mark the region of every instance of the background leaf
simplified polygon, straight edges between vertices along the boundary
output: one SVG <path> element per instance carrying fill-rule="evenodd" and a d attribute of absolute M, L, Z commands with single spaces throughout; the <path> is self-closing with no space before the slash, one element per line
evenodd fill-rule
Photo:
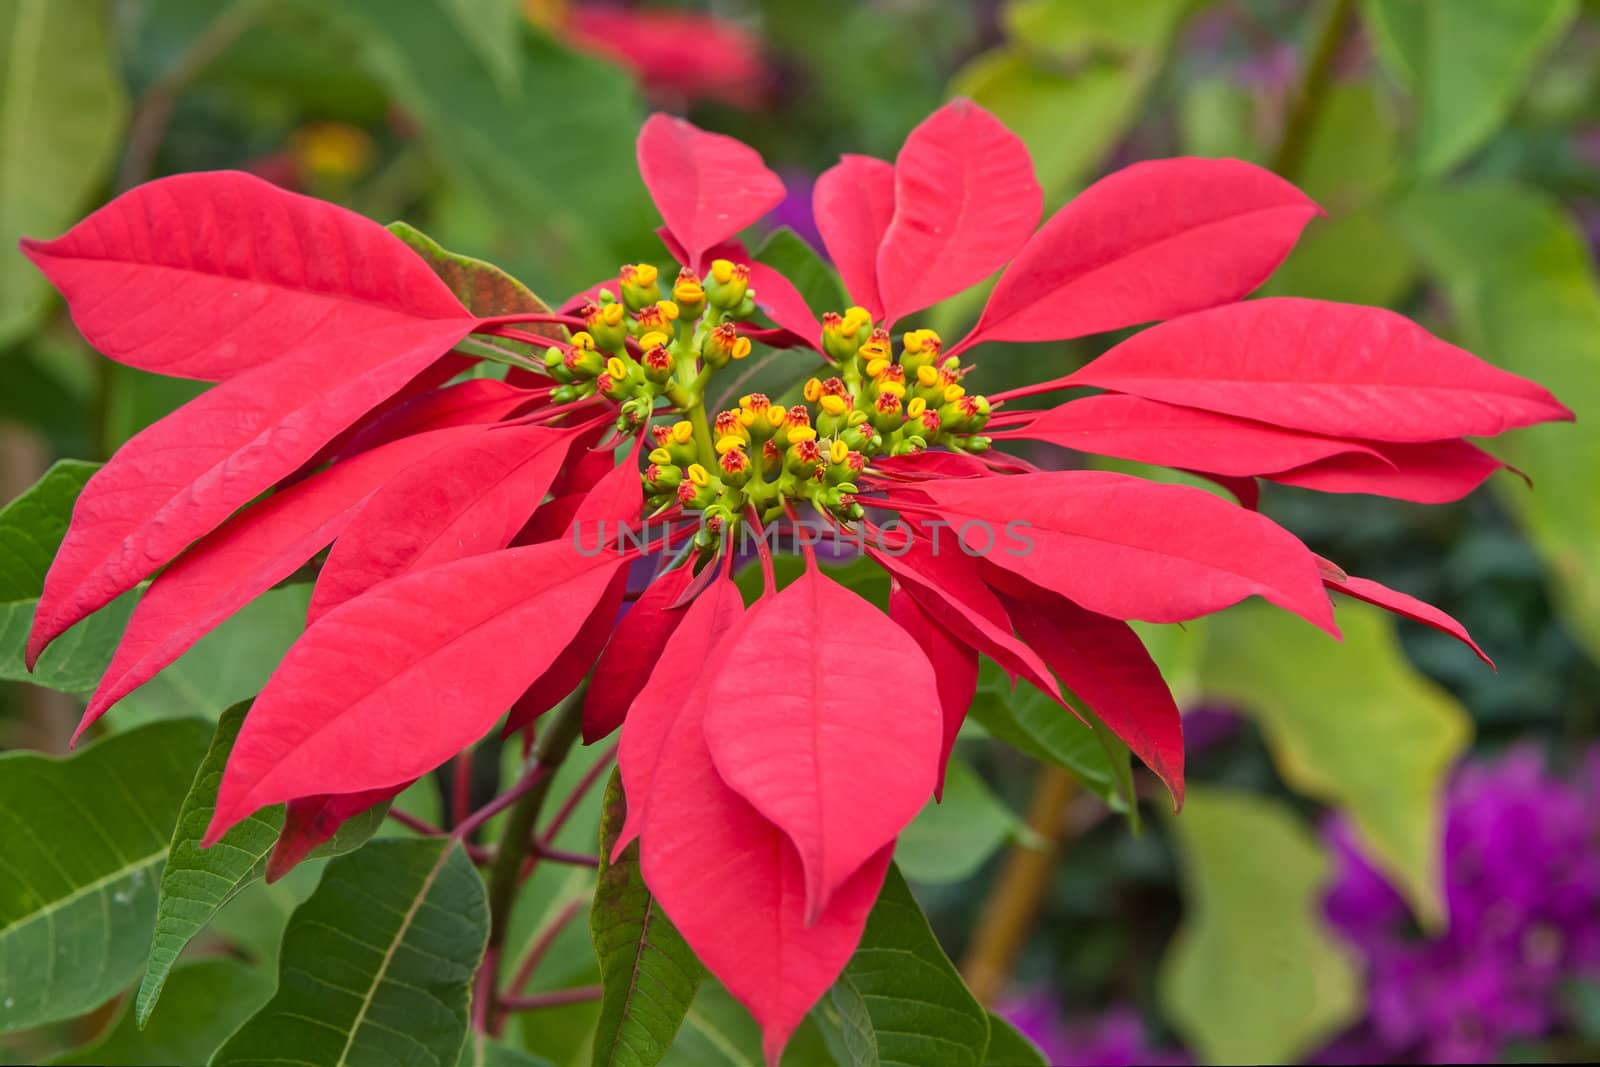
<path fill-rule="evenodd" d="M 639 842 L 632 842 L 615 864 L 608 861 L 626 813 L 620 776 L 613 770 L 605 792 L 599 855 L 601 859 L 590 920 L 604 991 L 594 1045 L 594 1064 L 654 1067 L 671 1045 L 694 996 L 704 971 L 698 960 L 652 897 L 639 870 Z"/>
<path fill-rule="evenodd" d="M 1163 961 L 1160 995 L 1168 1014 L 1207 1063 L 1294 1062 L 1359 1012 L 1359 980 L 1353 963 L 1323 925 L 1319 907 L 1331 866 L 1318 844 L 1290 815 L 1266 799 L 1202 787 L 1191 787 L 1183 813 L 1170 821 L 1184 859 L 1186 892 L 1185 921 Z"/>
<path fill-rule="evenodd" d="M 962 760 L 953 758 L 949 763 L 941 801 L 930 801 L 919 814 L 902 832 L 895 848 L 895 862 L 903 875 L 914 882 L 932 884 L 958 882 L 974 874 L 987 859 L 1013 838 L 1030 839 L 1030 833 L 1025 823 L 992 792 L 980 776 Z"/>
<path fill-rule="evenodd" d="M 858 948 L 828 996 L 833 1011 L 825 1016 L 841 1032 L 838 1044 L 849 1055 L 845 1062 L 856 1067 L 983 1064 L 989 1040 L 989 1017 L 970 992 L 944 952 L 899 870 L 891 866 Z"/>
<path fill-rule="evenodd" d="M 1528 427 L 1496 443 L 1497 454 L 1529 475 L 1536 485 L 1533 492 L 1514 478 L 1494 479 L 1501 501 L 1517 515 L 1549 570 L 1549 590 L 1593 656 L 1600 657 L 1600 498 L 1594 491 L 1600 480 L 1600 286 L 1582 233 L 1554 202 L 1532 189 L 1500 183 L 1419 192 L 1404 203 L 1401 224 L 1429 269 L 1443 283 L 1461 339 L 1498 366 L 1539 379 L 1578 415 L 1576 425 Z"/>
<path fill-rule="evenodd" d="M 1339 645 L 1309 626 L 1283 617 L 1265 604 L 1247 603 L 1209 620 L 1202 684 L 1208 694 L 1235 702 L 1258 723 L 1281 775 L 1295 789 L 1348 811 L 1364 849 L 1401 890 L 1424 923 L 1436 927 L 1445 921 L 1440 864 L 1445 778 L 1471 737 L 1471 722 L 1455 700 L 1411 667 L 1399 649 L 1390 619 L 1378 609 L 1342 598 L 1336 615 L 1345 640 Z"/>
<path fill-rule="evenodd" d="M 1417 165 L 1426 176 L 1441 175 L 1479 146 L 1504 121 L 1524 86 L 1529 71 L 1549 46 L 1556 42 L 1578 11 L 1576 0 L 1367 0 L 1365 11 L 1382 56 L 1397 76 L 1411 86 L 1418 98 Z"/>
<path fill-rule="evenodd" d="M 189 963 L 172 973 L 166 997 L 166 1008 L 148 1027 L 141 1030 L 133 1011 L 124 1011 L 111 1031 L 100 1040 L 50 1063 L 75 1067 L 114 1064 L 130 1067 L 196 1067 L 207 1062 L 212 1054 L 242 1023 L 272 996 L 273 984 L 271 974 L 229 958 L 212 958 Z"/>
<path fill-rule="evenodd" d="M 310 1067 L 338 1063 L 398 1062 L 454 1067 L 466 1035 L 470 982 L 483 954 L 488 932 L 487 903 L 482 881 L 458 843 L 442 839 L 384 840 L 330 863 L 316 892 L 296 911 L 285 934 L 277 993 L 212 1057 L 211 1064 L 302 1063 Z"/>
<path fill-rule="evenodd" d="M 66 692 L 85 692 L 93 689 L 103 674 L 131 613 L 138 594 L 127 594 L 68 631 L 44 653 L 33 672 L 26 670 L 23 654 L 43 579 L 64 536 L 76 497 L 99 464 L 63 459 L 52 466 L 34 485 L 0 509 L 0 680 L 23 681 Z"/>
<path fill-rule="evenodd" d="M 109 5 L 98 3 L 61 3 L 54 0 L 11 0 L 0 10 L 0 130 L 0 324 L 0 350 L 29 327 L 47 305 L 50 285 L 14 248 L 22 236 L 50 238 L 65 230 L 103 180 L 115 156 L 128 106 L 108 31 Z"/>
<path fill-rule="evenodd" d="M 5 841 L 5 862 L 0 865 L 0 1033 L 71 1016 L 93 1009 L 133 979 L 146 956 L 156 905 L 156 883 L 168 853 L 169 837 L 188 781 L 205 748 L 207 732 L 204 722 L 177 720 L 114 736 L 62 761 L 22 752 L 0 755 L 0 838 Z"/>
<path fill-rule="evenodd" d="M 211 849 L 201 849 L 200 842 L 211 818 L 225 765 L 250 706 L 246 701 L 224 711 L 180 809 L 160 887 L 155 929 L 149 952 L 149 964 L 137 994 L 136 1022 L 144 1027 L 183 948 L 242 890 L 260 880 L 285 818 L 282 805 L 258 811 L 234 827 Z M 339 855 L 365 844 L 382 822 L 389 805 L 381 804 L 348 820 L 331 839 L 311 852 L 313 856 Z"/>

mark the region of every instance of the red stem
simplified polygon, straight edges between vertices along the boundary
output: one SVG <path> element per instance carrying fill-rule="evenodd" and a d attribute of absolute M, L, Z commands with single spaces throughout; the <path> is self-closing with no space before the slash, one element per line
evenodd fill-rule
<path fill-rule="evenodd" d="M 507 989 L 509 994 L 502 998 L 502 1004 L 506 1004 L 523 990 L 537 967 L 547 954 L 562 930 L 582 911 L 584 901 L 581 897 L 568 902 L 539 933 L 516 970 L 513 978 Z"/>
<path fill-rule="evenodd" d="M 500 1002 L 501 1008 L 508 1012 L 524 1012 L 600 999 L 603 995 L 603 987 L 597 984 L 520 997 L 503 997 Z"/>
<path fill-rule="evenodd" d="M 451 825 L 459 825 L 469 816 L 473 757 L 473 749 L 469 747 L 458 753 L 453 762 L 452 775 L 452 808 Z"/>
<path fill-rule="evenodd" d="M 550 823 L 539 840 L 539 852 L 550 858 L 555 859 L 555 854 L 550 848 L 556 836 L 587 793 L 600 779 L 617 755 L 618 746 L 613 744 L 597 758 L 594 764 L 587 770 L 552 818 Z"/>

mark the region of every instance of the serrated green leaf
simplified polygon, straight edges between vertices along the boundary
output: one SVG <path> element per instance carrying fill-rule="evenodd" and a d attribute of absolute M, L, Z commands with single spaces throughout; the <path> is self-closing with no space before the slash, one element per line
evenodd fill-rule
<path fill-rule="evenodd" d="M 199 844 L 209 826 L 226 763 L 251 705 L 247 700 L 224 711 L 182 804 L 171 840 L 167 863 L 162 875 L 155 928 L 149 951 L 149 964 L 137 994 L 136 1023 L 145 1026 L 183 949 L 242 890 L 260 880 L 283 823 L 284 806 L 278 805 L 256 812 L 228 831 L 215 846 L 203 850 Z M 352 851 L 366 843 L 380 825 L 388 806 L 384 803 L 352 818 L 328 841 L 313 851 L 312 856 L 330 856 Z"/>
<path fill-rule="evenodd" d="M 296 911 L 284 936 L 277 993 L 213 1056 L 212 1065 L 304 1064 L 310 1066 L 398 1063 L 455 1067 L 466 1035 L 471 982 L 485 949 L 489 923 L 483 882 L 457 841 L 434 839 L 382 840 L 330 862 L 316 892 Z"/>
<path fill-rule="evenodd" d="M 1337 644 L 1309 625 L 1284 616 L 1264 603 L 1245 603 L 1208 620 L 1204 686 L 1208 693 L 1235 702 L 1258 723 L 1280 773 L 1292 788 L 1345 810 L 1353 818 L 1361 845 L 1404 894 L 1424 923 L 1435 927 L 1444 921 L 1439 841 L 1442 832 L 1444 791 L 1448 772 L 1471 738 L 1470 719 L 1454 699 L 1415 670 L 1400 651 L 1390 618 L 1375 607 L 1343 599 L 1336 615 L 1345 639 Z"/>
<path fill-rule="evenodd" d="M 991 1012 L 989 1016 L 990 1030 L 990 1040 L 985 1059 L 985 1067 L 1050 1067 L 1044 1053 L 1029 1039 L 1007 1020 Z"/>
<path fill-rule="evenodd" d="M 600 840 L 601 865 L 589 920 L 604 987 L 600 1019 L 595 1036 L 592 1062 L 597 1066 L 655 1067 L 670 1047 L 693 1000 L 703 974 L 702 965 L 652 897 L 640 874 L 638 842 L 631 843 L 615 864 L 608 862 L 627 809 L 619 774 L 613 771 L 605 793 Z"/>
<path fill-rule="evenodd" d="M 842 1041 L 835 1043 L 844 1049 L 851 1067 L 984 1064 L 989 1038 L 989 1015 L 975 999 L 944 952 L 899 870 L 892 865 L 856 951 L 828 995 L 837 1012 Z"/>
<path fill-rule="evenodd" d="M 187 1067 L 204 1064 L 241 1023 L 266 1003 L 273 993 L 273 978 L 267 971 L 227 958 L 211 958 L 187 964 L 173 972 L 166 997 L 166 1008 L 153 1024 L 141 1030 L 132 1011 L 124 1011 L 112 1031 L 91 1045 L 50 1061 L 59 1067 L 91 1067 L 102 1064 L 115 1064 L 130 1067 Z"/>
<path fill-rule="evenodd" d="M 145 960 L 156 907 L 157 883 L 186 786 L 205 749 L 208 730 L 202 722 L 181 719 L 114 736 L 63 760 L 20 751 L 0 755 L 0 840 L 4 841 L 4 863 L 0 863 L 0 1033 L 71 1017 L 98 1006 L 132 980 Z"/>
<path fill-rule="evenodd" d="M 961 760 L 952 758 L 947 770 L 941 802 L 930 801 L 900 835 L 895 850 L 895 860 L 903 874 L 912 881 L 931 885 L 959 882 L 975 873 L 989 857 L 1014 837 L 1029 835 L 1026 825 L 989 788 L 979 776 Z"/>
<path fill-rule="evenodd" d="M 1185 919 L 1162 964 L 1160 991 L 1166 1013 L 1207 1063 L 1293 1063 L 1360 1013 L 1359 978 L 1349 952 L 1337 942 L 1320 915 L 1322 896 L 1330 875 L 1330 863 L 1316 840 L 1286 811 L 1264 798 L 1191 785 L 1183 813 L 1171 819 L 1185 868 Z"/>
<path fill-rule="evenodd" d="M 1104 730 L 1092 730 L 1028 682 L 1019 682 L 1014 689 L 1002 670 L 986 658 L 981 662 L 979 687 L 970 713 L 991 735 L 1036 758 L 1073 772 L 1082 783 L 1117 810 L 1132 811 L 1131 767 L 1126 747 Z"/>
<path fill-rule="evenodd" d="M 1427 176 L 1441 175 L 1472 152 L 1504 122 L 1538 59 L 1559 39 L 1578 11 L 1575 0 L 1367 0 L 1364 13 L 1378 43 L 1378 52 L 1399 79 L 1409 84 L 1419 100 L 1417 151 L 1419 169 Z"/>
<path fill-rule="evenodd" d="M 114 705 L 104 722 L 115 729 L 170 717 L 202 717 L 215 721 L 225 709 L 261 691 L 286 652 L 303 632 L 312 587 L 308 582 L 269 590 L 235 612 L 162 671 Z"/>
<path fill-rule="evenodd" d="M 829 311 L 841 311 L 848 306 L 848 300 L 837 273 L 810 244 L 788 227 L 782 227 L 770 234 L 753 256 L 756 260 L 778 270 L 792 283 L 815 314 L 820 316 Z"/>
<path fill-rule="evenodd" d="M 1531 188 L 1487 184 L 1426 191 L 1407 199 L 1398 213 L 1400 224 L 1431 272 L 1443 283 L 1455 317 L 1454 337 L 1492 363 L 1541 382 L 1577 414 L 1578 423 L 1535 426 L 1496 439 L 1494 451 L 1533 479 L 1532 490 L 1513 477 L 1493 480 L 1500 499 L 1518 518 L 1549 570 L 1551 595 L 1593 655 L 1600 658 L 1600 498 L 1594 491 L 1600 480 L 1600 288 L 1582 229 L 1557 203 Z"/>
<path fill-rule="evenodd" d="M 28 260 L 14 251 L 20 237 L 53 238 L 67 228 L 104 178 L 114 158 L 127 110 L 126 93 L 116 67 L 109 29 L 109 5 L 97 3 L 62 3 L 57 0 L 13 0 L 0 8 L 0 192 L 0 340 L 0 348 L 28 329 L 47 305 L 49 284 Z"/>

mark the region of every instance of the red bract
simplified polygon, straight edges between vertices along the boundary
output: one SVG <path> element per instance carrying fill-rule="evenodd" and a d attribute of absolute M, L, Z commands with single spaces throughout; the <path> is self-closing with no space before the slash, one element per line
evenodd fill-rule
<path fill-rule="evenodd" d="M 85 488 L 37 609 L 30 657 L 75 622 L 158 571 L 83 721 L 86 726 L 248 600 L 333 545 L 319 572 L 309 626 L 253 705 L 228 763 L 208 841 L 265 804 L 290 804 L 272 873 L 282 873 L 347 818 L 427 774 L 496 728 L 522 729 L 591 678 L 581 731 L 592 742 L 617 728 L 627 815 L 617 849 L 638 837 L 645 881 L 696 952 L 763 1025 L 769 1059 L 851 956 L 901 830 L 939 785 L 985 656 L 1128 746 L 1182 802 L 1183 738 L 1178 708 L 1128 620 L 1178 623 L 1258 595 L 1336 635 L 1330 590 L 1368 601 L 1475 645 L 1458 622 L 1427 604 L 1337 569 L 1255 509 L 1258 480 L 1432 503 L 1462 497 L 1501 465 L 1466 439 L 1571 415 L 1538 385 L 1497 369 L 1387 310 L 1291 299 L 1241 301 L 1284 257 L 1317 207 L 1281 178 L 1237 160 L 1158 160 L 1103 179 L 1036 229 L 1041 199 L 1024 146 L 984 110 L 957 100 L 914 129 L 894 164 L 850 155 L 816 183 L 817 223 L 858 307 L 814 310 L 780 271 L 753 261 L 737 235 L 781 198 L 782 185 L 751 148 L 662 115 L 645 124 L 638 153 L 678 274 L 635 263 L 548 315 L 533 299 L 467 311 L 408 244 L 352 214 L 227 173 L 164 179 L 115 200 L 58 241 L 26 247 L 60 288 L 89 340 L 134 365 L 223 382 L 129 442 Z M 808 565 L 802 578 L 746 607 L 730 573 L 742 537 L 772 530 L 853 535 L 892 578 L 887 616 Z M 986 398 L 956 352 L 986 341 L 1062 339 L 1161 319 L 1071 375 Z M 993 447 L 1017 439 L 1203 473 L 1240 499 L 1104 471 L 1044 468 Z M 757 344 L 811 346 L 826 362 L 795 396 L 746 395 L 715 412 Z M 949 350 L 930 329 L 890 335 L 891 323 L 999 272 L 975 329 Z M 466 352 L 491 351 L 514 382 L 446 382 L 471 365 Z M 1021 397 L 1081 386 L 1104 391 L 1042 411 L 1014 409 Z M 634 604 L 623 612 L 631 562 L 660 551 Z M 649 516 L 658 526 L 636 543 L 615 540 Z"/>

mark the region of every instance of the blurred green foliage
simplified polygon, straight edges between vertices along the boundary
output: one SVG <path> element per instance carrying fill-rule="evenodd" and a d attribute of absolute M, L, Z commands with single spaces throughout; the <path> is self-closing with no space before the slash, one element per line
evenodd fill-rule
<path fill-rule="evenodd" d="M 742 104 L 685 99 L 570 45 L 560 4 L 491 0 L 9 0 L 0 15 L 0 500 L 18 497 L 55 460 L 94 461 L 202 388 L 117 368 L 90 353 L 33 267 L 10 250 L 20 236 L 51 237 L 119 191 L 155 175 L 207 168 L 244 168 L 383 220 L 405 218 L 449 248 L 502 265 L 553 304 L 639 257 L 663 261 L 633 159 L 633 134 L 651 106 L 665 106 L 752 143 L 799 189 L 844 151 L 891 157 L 907 130 L 950 93 L 974 96 L 1029 142 L 1050 209 L 1120 162 L 1164 154 L 1234 155 L 1280 169 L 1327 208 L 1265 291 L 1392 306 L 1496 363 L 1542 381 L 1578 413 L 1579 424 L 1522 430 L 1497 447 L 1535 486 L 1501 473 L 1492 489 L 1447 509 L 1268 488 L 1263 508 L 1348 569 L 1433 601 L 1462 619 L 1501 666 L 1495 675 L 1446 637 L 1344 605 L 1345 648 L 1252 605 L 1192 628 L 1145 627 L 1153 651 L 1186 707 L 1222 700 L 1246 712 L 1246 723 L 1216 738 L 1192 737 L 1190 808 L 1138 831 L 1108 815 L 1153 783 L 1025 687 L 1014 693 L 987 663 L 974 720 L 962 736 L 946 802 L 914 823 L 898 855 L 951 955 L 960 960 L 1004 849 L 1044 846 L 1022 823 L 1035 758 L 1071 769 L 1089 789 L 1017 974 L 1052 983 L 1083 1008 L 1132 997 L 1209 1059 L 1301 1056 L 1359 1011 L 1359 980 L 1313 906 L 1329 868 L 1313 829 L 1329 807 L 1346 809 L 1424 923 L 1442 922 L 1436 858 L 1441 783 L 1469 738 L 1489 749 L 1532 734 L 1566 754 L 1600 733 L 1600 302 L 1592 255 L 1600 223 L 1600 3 L 1571 0 L 1020 0 L 814 0 L 642 6 L 712 8 L 759 38 L 772 85 Z M 39 1059 L 94 1040 L 73 1061 L 194 1062 L 266 998 L 290 908 L 313 891 L 317 869 L 294 884 L 242 892 L 184 958 L 148 1031 L 119 1008 L 0 1039 L 0 1061 Z M 0 747 L 58 747 L 132 605 L 127 599 L 87 621 L 43 662 L 53 693 L 25 683 L 16 654 L 51 546 L 8 541 L 17 509 L 45 509 L 59 528 L 88 465 L 66 464 L 0 515 Z M 135 723 L 218 714 L 256 689 L 301 626 L 305 586 L 289 586 L 256 603 L 113 711 L 102 729 L 136 745 Z M 706 982 L 665 1063 L 758 1063 L 754 1028 L 719 986 Z M 517 1050 L 469 1047 L 471 1062 L 587 1063 L 596 1005 L 578 1004 L 531 1014 L 507 1033 Z M 1104 348 L 1104 339 L 984 350 L 985 388 L 1062 373 Z M 590 872 L 543 871 L 515 914 L 512 948 L 528 946 L 594 885 Z M 839 302 L 836 280 L 799 235 L 778 230 L 760 250 L 819 304 Z M 529 990 L 544 991 L 599 979 L 582 928 L 564 928 Z M 825 1063 L 838 1029 L 808 1021 L 784 1062 Z M 555 844 L 593 850 L 599 794 L 576 811 Z M 927 321 L 952 336 L 978 311 L 970 296 L 931 310 Z M 779 396 L 803 378 L 775 361 L 749 383 Z M 422 781 L 398 805 L 437 818 L 438 783 Z M 590 749 L 563 769 L 558 794 L 599 755 Z M 204 1043 L 183 1018 L 218 1023 Z M 784 220 L 805 234 L 804 200 Z"/>

